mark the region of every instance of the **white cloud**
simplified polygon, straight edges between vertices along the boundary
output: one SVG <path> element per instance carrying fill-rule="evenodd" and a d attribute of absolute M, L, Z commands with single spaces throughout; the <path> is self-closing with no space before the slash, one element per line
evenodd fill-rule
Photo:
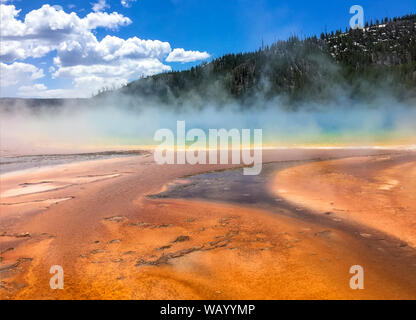
<path fill-rule="evenodd" d="M 29 83 L 37 79 L 44 77 L 43 70 L 38 68 L 35 66 L 30 64 L 18 62 L 15 62 L 11 64 L 0 63 L 0 79 L 1 87 L 7 87 L 12 86 L 23 83 Z"/>
<path fill-rule="evenodd" d="M 191 62 L 208 59 L 210 56 L 207 52 L 193 51 L 186 51 L 182 48 L 178 48 L 176 49 L 175 49 L 171 52 L 170 53 L 166 59 L 167 62 L 180 62 L 182 63 Z"/>
<path fill-rule="evenodd" d="M 21 86 L 18 90 L 18 94 L 20 97 L 41 98 L 69 98 L 77 96 L 78 98 L 78 91 L 74 89 L 49 89 L 42 83 L 38 83 L 40 84 L 36 84 L 25 86 Z"/>
<path fill-rule="evenodd" d="M 8 5 L 0 4 L 1 31 L 1 37 L 12 35 L 16 36 L 20 36 L 24 34 L 25 28 L 25 24 L 17 19 L 16 18 L 21 10 L 17 10 L 14 5 Z"/>
<path fill-rule="evenodd" d="M 82 65 L 78 65 L 67 67 L 61 67 L 53 73 L 53 77 L 73 79 L 74 88 L 79 89 L 78 94 L 82 93 L 83 96 L 87 96 L 98 91 L 104 87 L 118 87 L 127 84 L 128 80 L 134 78 L 136 79 L 140 77 L 159 73 L 172 70 L 169 66 L 163 64 L 157 59 L 142 59 L 137 61 L 131 60 L 127 60 L 120 64 L 108 65 L 94 65 L 88 66 Z"/>
<path fill-rule="evenodd" d="M 121 4 L 122 6 L 127 8 L 131 7 L 132 2 L 136 2 L 136 0 L 121 0 Z"/>
<path fill-rule="evenodd" d="M 38 96 L 38 92 L 41 92 L 47 90 L 47 88 L 44 84 L 40 83 L 42 84 L 36 84 L 29 86 L 21 86 L 18 90 L 20 96 L 25 97 L 32 96 L 30 97 L 36 96 L 36 97 Z"/>
<path fill-rule="evenodd" d="M 110 7 L 106 2 L 106 0 L 98 0 L 98 2 L 94 3 L 93 2 L 92 10 L 95 12 L 99 12 L 105 10 L 105 9 Z"/>
<path fill-rule="evenodd" d="M 143 59 L 136 61 L 130 60 L 126 61 L 122 64 L 108 65 L 92 65 L 88 66 L 82 65 L 78 65 L 67 67 L 61 67 L 53 73 L 53 77 L 73 78 L 77 79 L 86 76 L 92 76 L 111 77 L 129 78 L 129 76 L 133 76 L 139 77 L 159 73 L 165 71 L 170 71 L 170 67 L 161 63 L 158 59 Z"/>
<path fill-rule="evenodd" d="M 106 36 L 100 41 L 95 40 L 87 43 L 72 41 L 62 42 L 57 51 L 57 55 L 54 60 L 57 70 L 52 73 L 54 78 L 64 78 L 73 79 L 74 86 L 82 91 L 86 88 L 91 92 L 96 92 L 103 87 L 119 86 L 126 83 L 130 80 L 171 70 L 171 68 L 160 61 L 170 53 L 171 48 L 169 43 L 156 40 L 142 40 L 136 37 L 130 38 L 126 40 L 113 36 Z"/>
<path fill-rule="evenodd" d="M 1 4 L 1 18 L 2 24 L 1 37 L 2 45 L 0 49 L 0 60 L 8 62 L 25 59 L 29 57 L 39 58 L 51 51 L 56 50 L 61 43 L 65 41 L 80 41 L 86 44 L 96 41 L 96 36 L 90 31 L 100 27 L 112 29 L 130 24 L 131 20 L 124 16 L 115 12 L 110 14 L 101 12 L 89 13 L 85 18 L 79 18 L 75 12 L 68 13 L 57 9 L 48 5 L 44 5 L 39 9 L 31 11 L 25 16 L 24 21 L 17 19 L 20 10 L 16 10 L 15 5 L 5 5 Z"/>
<path fill-rule="evenodd" d="M 171 48 L 169 43 L 156 40 L 142 40 L 136 37 L 130 38 L 126 40 L 113 36 L 108 35 L 100 41 L 88 38 L 66 41 L 61 43 L 57 50 L 58 54 L 55 60 L 55 64 L 62 67 L 77 65 L 111 64 L 120 63 L 124 60 L 136 60 L 152 58 L 161 60 L 171 52 Z"/>
<path fill-rule="evenodd" d="M 134 37 L 123 39 L 115 36 L 107 35 L 99 41 L 93 31 L 98 28 L 115 29 L 133 23 L 130 19 L 116 12 L 109 13 L 99 10 L 89 13 L 82 18 L 74 12 L 68 13 L 61 9 L 47 4 L 36 10 L 32 10 L 20 20 L 19 15 L 20 11 L 13 5 L 1 5 L 1 19 L 2 23 L 1 36 L 0 60 L 9 64 L 2 63 L 2 68 L 13 68 L 14 76 L 8 76 L 2 86 L 19 85 L 18 95 L 26 96 L 49 97 L 62 95 L 66 96 L 87 96 L 103 87 L 119 86 L 137 78 L 171 70 L 170 66 L 164 64 L 163 61 L 172 62 L 190 62 L 208 58 L 209 54 L 205 52 L 193 51 L 186 51 L 182 49 L 172 49 L 169 43 L 156 40 L 145 40 Z M 51 52 L 57 52 L 52 61 L 54 65 L 45 66 L 53 78 L 63 78 L 71 80 L 74 88 L 68 89 L 49 89 L 32 82 L 44 76 L 43 71 L 35 66 L 15 61 L 30 58 L 40 58 Z M 97 3 L 106 6 L 106 1 Z"/>
<path fill-rule="evenodd" d="M 95 29 L 101 27 L 112 29 L 116 29 L 120 26 L 125 26 L 131 24 L 132 22 L 130 19 L 116 12 L 109 14 L 105 12 L 96 12 L 94 13 L 90 13 L 85 17 L 87 18 L 81 19 L 86 21 L 88 29 Z"/>
<path fill-rule="evenodd" d="M 103 88 L 118 88 L 126 84 L 131 76 L 138 77 L 146 75 L 158 73 L 171 70 L 171 68 L 163 64 L 157 59 L 143 59 L 137 62 L 131 60 L 120 65 L 99 65 L 87 66 L 79 65 L 68 67 L 62 67 L 55 71 L 53 67 L 50 71 L 53 72 L 53 77 L 72 79 L 73 87 L 69 89 L 49 89 L 42 83 L 30 84 L 30 81 L 26 81 L 27 84 L 19 87 L 17 92 L 18 96 L 24 97 L 45 98 L 54 98 L 89 97 Z M 34 80 L 41 77 L 35 73 L 35 68 L 31 77 L 29 73 L 28 78 Z M 14 77 L 13 84 L 23 83 Z"/>

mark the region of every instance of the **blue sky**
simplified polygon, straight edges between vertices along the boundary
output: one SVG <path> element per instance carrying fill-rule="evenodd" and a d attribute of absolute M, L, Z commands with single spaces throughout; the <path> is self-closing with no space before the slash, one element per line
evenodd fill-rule
<path fill-rule="evenodd" d="M 356 3 L 364 8 L 365 20 L 396 16 L 416 12 L 416 0 L 387 1 L 383 0 L 334 1 L 222 0 L 92 0 L 88 1 L 72 0 L 43 1 L 35 0 L 2 0 L 2 44 L 9 52 L 2 53 L 1 96 L 48 97 L 89 96 L 101 86 L 117 86 L 145 75 L 171 70 L 180 70 L 227 53 L 256 50 L 263 40 L 265 44 L 294 35 L 302 36 L 318 35 L 325 30 L 329 31 L 348 26 L 350 17 L 349 8 Z M 6 6 L 21 10 L 17 15 L 7 11 L 8 23 L 5 29 Z M 32 12 L 33 17 L 22 26 L 14 21 L 19 20 L 23 23 L 25 16 Z M 106 13 L 103 19 L 97 15 L 96 20 L 84 18 L 91 14 Z M 112 36 L 108 41 L 100 42 L 107 36 Z M 77 17 L 74 25 L 72 11 Z M 64 11 L 64 16 L 53 11 Z M 45 8 L 46 3 L 55 8 Z M 148 44 L 141 40 L 151 40 Z M 66 19 L 68 24 L 60 23 Z M 96 26 L 98 20 L 102 25 Z M 140 40 L 129 40 L 136 37 Z"/>

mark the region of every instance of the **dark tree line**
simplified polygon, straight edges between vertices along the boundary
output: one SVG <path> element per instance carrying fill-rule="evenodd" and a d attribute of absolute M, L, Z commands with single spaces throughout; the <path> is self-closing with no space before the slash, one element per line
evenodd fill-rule
<path fill-rule="evenodd" d="M 110 95 L 115 92 L 143 98 L 151 98 L 167 105 L 182 104 L 191 101 L 224 103 L 233 100 L 248 104 L 260 95 L 267 100 L 277 96 L 284 97 L 289 105 L 302 101 L 319 101 L 331 99 L 335 96 L 334 86 L 351 88 L 351 95 L 358 98 L 372 97 L 370 88 L 387 85 L 393 93 L 399 96 L 410 89 L 416 89 L 416 15 L 408 15 L 403 17 L 387 18 L 368 23 L 363 30 L 357 29 L 338 30 L 330 33 L 322 33 L 319 38 L 315 36 L 302 39 L 294 37 L 265 46 L 254 52 L 231 54 L 227 54 L 208 63 L 204 63 L 185 71 L 164 73 L 134 81 L 117 90 L 101 92 L 97 97 Z"/>

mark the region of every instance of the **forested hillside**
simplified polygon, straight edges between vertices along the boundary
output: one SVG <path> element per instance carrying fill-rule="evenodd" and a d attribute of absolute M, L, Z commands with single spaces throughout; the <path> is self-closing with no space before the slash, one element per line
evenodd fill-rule
<path fill-rule="evenodd" d="M 302 39 L 295 37 L 259 48 L 256 52 L 227 54 L 208 63 L 204 63 L 188 70 L 163 73 L 136 80 L 119 89 L 103 89 L 91 99 L 77 99 L 85 105 L 124 103 L 136 108 L 148 103 L 174 108 L 185 105 L 202 108 L 210 103 L 220 106 L 235 102 L 243 108 L 261 107 L 261 103 L 278 98 L 282 105 L 289 109 L 294 109 L 306 103 L 323 103 L 335 101 L 341 97 L 362 102 L 372 102 L 386 95 L 398 100 L 407 101 L 416 106 L 416 14 L 395 18 L 388 18 L 366 24 L 363 29 L 336 31 Z M 1 99 L 3 105 L 11 106 L 23 103 L 29 106 L 56 106 L 68 102 L 74 102 L 69 99 Z"/>
<path fill-rule="evenodd" d="M 350 98 L 365 99 L 372 99 L 377 96 L 379 90 L 386 91 L 400 99 L 405 99 L 414 93 L 416 86 L 416 15 L 409 15 L 398 18 L 386 19 L 368 24 L 362 29 L 337 31 L 303 39 L 295 37 L 263 47 L 257 51 L 248 53 L 229 54 L 185 71 L 165 73 L 137 80 L 116 91 L 103 91 L 96 97 L 107 97 L 119 93 L 142 99 L 149 98 L 168 105 L 189 103 L 202 104 L 207 102 L 224 103 L 235 100 L 244 105 L 249 105 L 260 97 L 267 100 L 278 96 L 289 105 L 307 101 L 326 101 L 334 98 L 342 89 Z"/>

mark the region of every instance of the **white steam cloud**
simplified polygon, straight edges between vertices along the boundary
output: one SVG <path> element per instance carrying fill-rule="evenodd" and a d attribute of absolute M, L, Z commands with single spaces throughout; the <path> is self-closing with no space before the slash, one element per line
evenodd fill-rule
<path fill-rule="evenodd" d="M 186 107 L 181 111 L 168 109 L 151 103 L 132 108 L 123 106 L 126 100 L 121 99 L 118 105 L 106 104 L 94 106 L 75 102 L 58 107 L 28 107 L 21 105 L 1 109 L 0 132 L 1 139 L 0 143 L 3 154 L 31 154 L 62 151 L 71 152 L 98 150 L 130 149 L 145 146 L 155 145 L 153 138 L 155 131 L 161 128 L 167 128 L 176 131 L 176 120 L 185 120 L 187 129 L 200 128 L 206 131 L 211 128 L 263 129 L 263 144 L 270 147 L 330 145 L 340 146 L 381 145 L 385 144 L 416 145 L 416 109 L 395 101 L 384 99 L 384 103 L 378 103 L 377 108 L 372 108 L 367 105 L 345 101 L 344 105 L 334 104 L 322 106 L 303 106 L 297 111 L 286 111 L 281 108 L 279 99 L 263 104 L 261 109 L 251 109 L 243 112 L 238 104 L 230 104 L 220 110 L 214 105 L 208 105 L 202 110 L 196 110 L 191 106 Z"/>

